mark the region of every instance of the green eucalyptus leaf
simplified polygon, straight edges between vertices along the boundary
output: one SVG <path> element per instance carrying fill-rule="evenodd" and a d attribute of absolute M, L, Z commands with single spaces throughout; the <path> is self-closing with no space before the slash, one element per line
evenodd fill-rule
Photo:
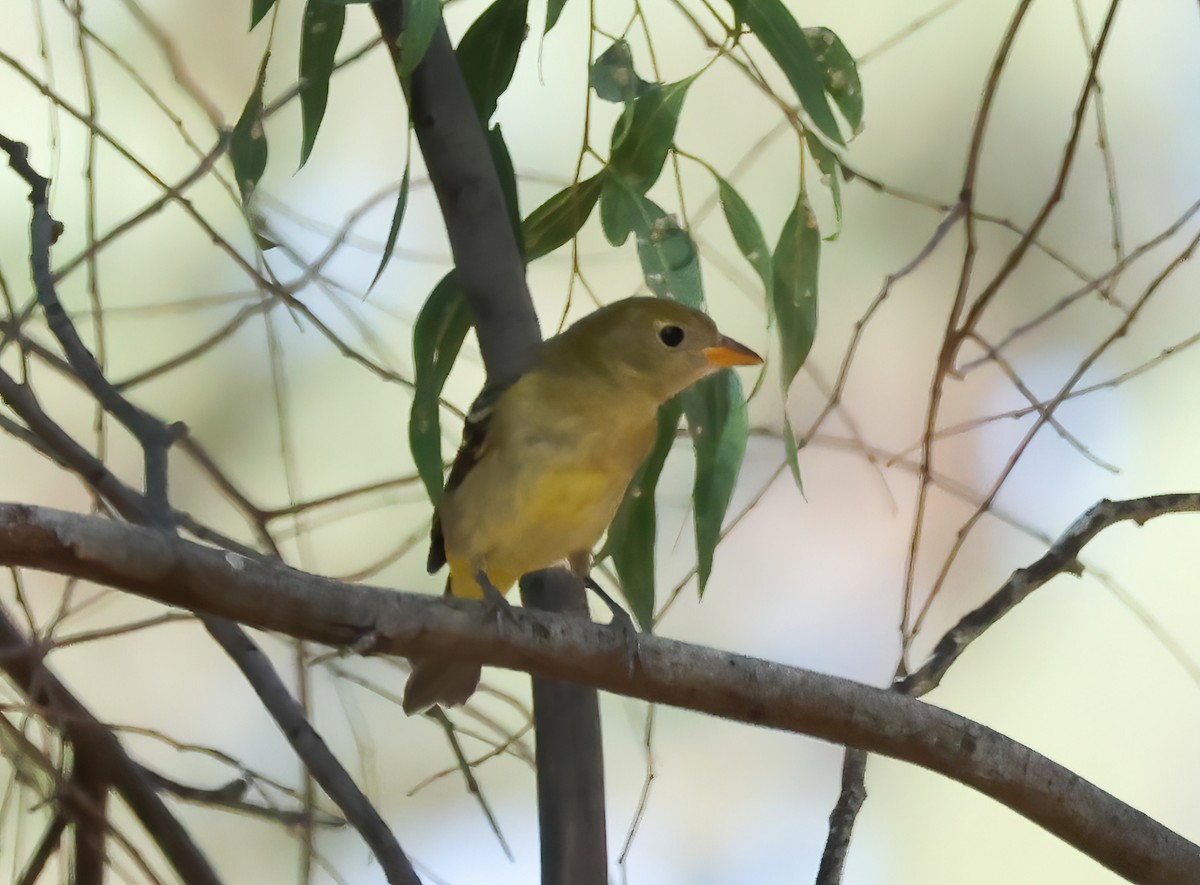
<path fill-rule="evenodd" d="M 623 117 L 614 133 L 609 165 L 643 195 L 658 179 L 673 141 L 684 100 L 696 74 L 683 80 L 668 84 L 655 84 L 629 104 L 630 111 L 627 122 Z"/>
<path fill-rule="evenodd" d="M 301 167 L 307 162 L 316 139 L 327 105 L 330 78 L 334 67 L 336 51 L 340 41 L 344 25 L 345 10 L 343 6 L 312 0 L 308 0 L 304 10 L 300 52 L 299 73 L 302 85 L 300 95 L 302 126 Z"/>
<path fill-rule="evenodd" d="M 696 462 L 693 494 L 699 585 L 702 593 L 711 573 L 713 557 L 744 454 L 749 428 L 740 381 L 731 371 L 723 371 L 700 382 L 679 397 L 691 431 Z M 636 233 L 639 258 L 648 287 L 659 297 L 669 298 L 701 310 L 704 302 L 699 256 L 694 241 L 673 216 L 637 190 L 637 186 L 611 168 L 607 171 L 601 203 L 601 218 L 604 223 L 605 200 L 621 209 L 620 227 Z M 644 625 L 653 609 L 653 505 L 639 500 L 635 504 L 627 498 L 615 542 L 610 545 L 627 598 Z M 650 467 L 656 477 L 662 466 L 651 458 Z M 677 413 L 671 421 L 672 430 L 678 421 Z M 660 445 L 664 427 L 660 425 Z"/>
<path fill-rule="evenodd" d="M 735 372 L 724 370 L 704 379 L 681 395 L 695 453 L 695 476 L 693 489 L 694 521 L 698 567 L 698 588 L 702 596 L 710 575 L 714 554 L 744 456 L 749 429 L 746 407 L 740 382 Z"/>
<path fill-rule="evenodd" d="M 548 0 L 545 25 L 543 34 L 548 34 L 554 27 L 557 23 L 567 0 Z"/>
<path fill-rule="evenodd" d="M 611 246 L 622 246 L 633 230 L 635 221 L 639 213 L 636 191 L 609 167 L 605 172 L 601 185 L 599 214 L 602 231 Z"/>
<path fill-rule="evenodd" d="M 804 487 L 798 460 L 798 451 L 802 446 L 796 439 L 789 419 L 785 413 L 783 417 L 784 436 L 786 459 L 796 485 L 803 496 Z"/>
<path fill-rule="evenodd" d="M 648 198 L 634 193 L 629 198 L 634 208 L 633 229 L 636 234 L 638 254 L 646 284 L 656 296 L 673 300 L 697 309 L 703 309 L 704 301 L 698 250 L 690 234 L 680 227 L 676 219 Z"/>
<path fill-rule="evenodd" d="M 611 556 L 624 595 L 642 629 L 648 632 L 652 629 L 655 604 L 655 547 L 657 514 L 656 495 L 657 483 L 676 436 L 682 409 L 681 401 L 677 398 L 662 406 L 658 416 L 659 430 L 651 453 L 635 475 L 610 526 L 602 555 Z"/>
<path fill-rule="evenodd" d="M 422 59 L 441 20 L 441 0 L 407 0 L 405 8 L 405 20 L 404 29 L 398 41 L 399 56 L 396 66 L 399 76 L 407 81 Z"/>
<path fill-rule="evenodd" d="M 718 184 L 719 199 L 725 218 L 738 249 L 750 264 L 762 282 L 769 313 L 773 309 L 773 278 L 770 249 L 756 217 L 750 207 L 728 181 L 713 172 Z"/>
<path fill-rule="evenodd" d="M 230 136 L 229 153 L 236 181 L 244 204 L 248 203 L 266 167 L 268 158 L 268 146 L 263 123 L 263 92 L 269 56 L 269 51 L 263 56 L 254 88 Z"/>
<path fill-rule="evenodd" d="M 526 30 L 528 0 L 495 0 L 473 23 L 462 38 L 456 51 L 457 58 L 480 119 L 487 124 L 495 112 L 498 100 L 510 84 Z"/>
<path fill-rule="evenodd" d="M 733 372 L 726 370 L 703 380 L 679 396 L 691 431 L 696 461 L 693 495 L 699 586 L 701 594 L 709 578 L 714 553 L 743 457 L 749 428 L 739 379 Z M 647 284 L 658 297 L 673 299 L 696 309 L 703 309 L 704 301 L 698 252 L 690 234 L 679 226 L 674 217 L 645 196 L 635 195 L 631 199 L 638 209 L 634 222 L 639 256 Z"/>
<path fill-rule="evenodd" d="M 272 8 L 275 4 L 275 0 L 252 0 L 251 19 L 250 29 L 253 30 Z"/>
<path fill-rule="evenodd" d="M 836 154 L 821 142 L 817 136 L 810 130 L 806 130 L 804 134 L 806 143 L 822 174 L 822 181 L 829 187 L 833 203 L 837 226 L 832 234 L 825 238 L 828 241 L 836 240 L 840 232 L 842 221 L 841 187 L 840 180 L 840 165 Z"/>
<path fill-rule="evenodd" d="M 635 106 L 633 101 L 625 103 L 612 132 L 610 139 L 610 145 L 614 146 L 620 143 L 628 133 L 633 123 Z"/>
<path fill-rule="evenodd" d="M 455 272 L 451 271 L 435 287 L 419 313 L 413 329 L 413 349 L 415 376 L 414 392 L 409 424 L 409 443 L 414 462 L 431 500 L 436 504 L 444 487 L 439 402 L 441 393 L 472 321 L 464 293 Z"/>
<path fill-rule="evenodd" d="M 587 221 L 600 195 L 603 177 L 602 172 L 588 179 L 578 182 L 555 194 L 530 214 L 522 225 L 527 262 L 535 260 L 559 248 L 573 238 Z"/>
<path fill-rule="evenodd" d="M 378 268 L 368 289 L 368 294 L 374 287 L 382 275 L 393 253 L 406 209 L 410 183 L 411 151 L 411 135 L 409 151 L 397 196 L 397 200 L 385 245 Z"/>
<path fill-rule="evenodd" d="M 852 134 L 857 134 L 861 129 L 864 108 L 862 86 L 855 60 L 838 36 L 827 27 L 804 28 L 804 34 L 818 66 L 823 71 L 825 92 L 832 98 L 851 128 Z"/>
<path fill-rule="evenodd" d="M 773 258 L 775 315 L 781 348 L 780 362 L 783 389 L 785 393 L 805 360 L 814 342 L 818 316 L 818 267 L 821 240 L 816 218 L 805 196 L 802 192 L 784 224 Z"/>
<path fill-rule="evenodd" d="M 826 97 L 825 72 L 818 63 L 802 30 L 781 0 L 728 0 L 738 18 L 752 30 L 789 80 L 803 108 L 816 126 L 829 138 L 838 144 L 844 144 L 836 119 Z"/>
<path fill-rule="evenodd" d="M 605 101 L 623 103 L 630 102 L 652 88 L 652 84 L 642 79 L 636 72 L 634 68 L 631 48 L 625 40 L 617 40 L 592 63 L 589 74 L 589 84 L 599 98 Z"/>

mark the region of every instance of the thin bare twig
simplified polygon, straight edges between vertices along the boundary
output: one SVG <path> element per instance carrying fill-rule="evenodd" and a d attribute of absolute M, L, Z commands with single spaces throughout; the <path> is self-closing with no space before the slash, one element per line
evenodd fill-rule
<path fill-rule="evenodd" d="M 965 616 L 939 640 L 928 660 L 919 669 L 897 681 L 895 689 L 911 696 L 922 696 L 937 686 L 948 669 L 974 640 L 1034 591 L 1059 574 L 1082 575 L 1083 567 L 1078 560 L 1079 552 L 1101 531 L 1122 521 L 1135 521 L 1139 526 L 1161 515 L 1200 511 L 1200 493 L 1179 493 L 1122 501 L 1103 500 L 1091 508 L 1075 521 L 1039 560 L 1016 572 L 983 604 Z"/>
<path fill-rule="evenodd" d="M 1118 340 L 1126 335 L 1131 326 L 1162 285 L 1181 265 L 1189 260 L 1200 243 L 1199 232 L 1183 251 L 1176 256 L 1150 283 L 1130 307 L 1129 312 L 1118 326 L 1080 362 L 1056 394 L 1049 401 L 1013 451 L 980 504 L 962 525 L 912 625 L 907 641 L 918 632 L 971 530 L 990 506 L 1032 440 L 1095 362 Z"/>

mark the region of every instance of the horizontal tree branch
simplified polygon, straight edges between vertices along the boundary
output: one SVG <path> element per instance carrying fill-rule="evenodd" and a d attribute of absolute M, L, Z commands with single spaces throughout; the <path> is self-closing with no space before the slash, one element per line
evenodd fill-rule
<path fill-rule="evenodd" d="M 344 583 L 173 538 L 154 531 L 105 519 L 26 505 L 0 504 L 0 564 L 36 568 L 105 584 L 162 602 L 337 647 L 400 655 L 453 654 L 464 659 L 528 672 L 762 726 L 805 734 L 910 762 L 944 774 L 996 799 L 1123 876 L 1144 883 L 1200 882 L 1200 849 L 1177 834 L 1042 755 L 976 722 L 894 692 L 753 658 L 651 636 L 642 637 L 636 672 L 628 673 L 623 636 L 582 619 L 521 610 L 500 629 L 473 603 Z"/>

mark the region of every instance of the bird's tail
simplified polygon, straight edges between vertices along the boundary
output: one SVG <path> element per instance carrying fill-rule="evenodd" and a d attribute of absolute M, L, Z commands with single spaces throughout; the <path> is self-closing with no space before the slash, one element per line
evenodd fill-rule
<path fill-rule="evenodd" d="M 481 667 L 476 664 L 467 664 L 439 659 L 421 659 L 412 661 L 412 670 L 405 688 L 402 704 L 405 713 L 410 715 L 424 711 L 434 705 L 459 705 L 465 703 L 476 690 L 481 674 Z"/>

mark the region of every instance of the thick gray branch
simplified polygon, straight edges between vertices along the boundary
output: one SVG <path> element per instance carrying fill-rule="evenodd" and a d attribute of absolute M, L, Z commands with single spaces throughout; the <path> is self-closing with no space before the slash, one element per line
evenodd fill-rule
<path fill-rule="evenodd" d="M 642 637 L 637 671 L 630 676 L 625 665 L 625 647 L 618 634 L 582 619 L 521 610 L 500 636 L 473 604 L 344 583 L 171 538 L 152 531 L 107 520 L 23 505 L 0 504 L 0 564 L 31 567 L 91 580 L 163 602 L 337 647 L 368 643 L 372 652 L 408 655 L 453 652 L 465 659 L 520 670 L 762 726 L 802 733 L 917 764 L 957 780 L 996 799 L 1123 876 L 1144 883 L 1200 882 L 1200 848 L 1047 758 L 982 725 L 898 693 L 748 657 L 649 636 Z"/>
<path fill-rule="evenodd" d="M 525 279 L 525 270 L 491 152 L 443 22 L 438 24 L 421 64 L 412 74 L 410 92 L 412 123 L 443 215 L 457 272 L 471 310 L 489 384 L 509 384 L 525 370 L 542 338 Z M 371 4 L 382 34 L 393 52 L 403 30 L 403 5 L 393 0 Z"/>

